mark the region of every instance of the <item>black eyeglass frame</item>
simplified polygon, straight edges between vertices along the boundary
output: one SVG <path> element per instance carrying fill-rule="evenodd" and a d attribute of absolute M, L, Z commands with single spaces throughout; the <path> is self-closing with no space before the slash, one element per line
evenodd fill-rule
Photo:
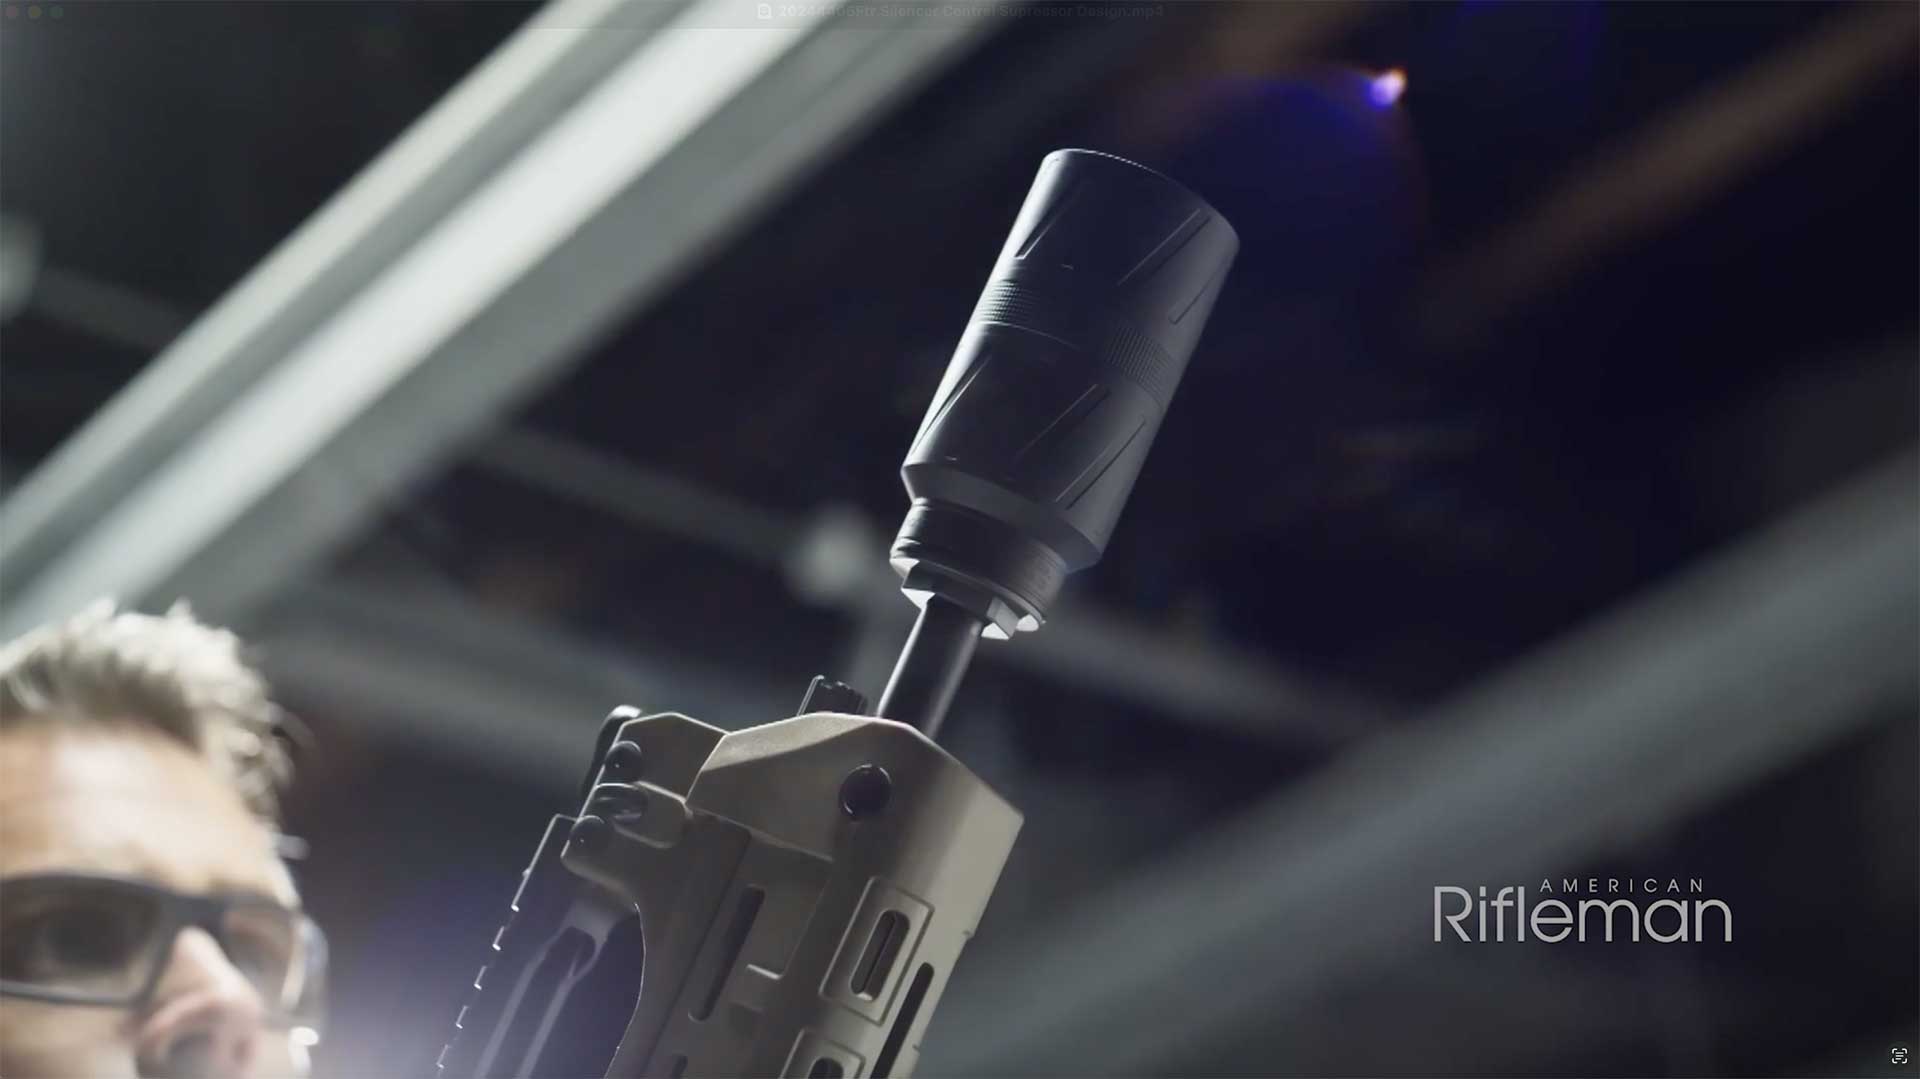
<path fill-rule="evenodd" d="M 105 993 L 46 986 L 0 978 L 0 996 L 63 1004 L 141 1009 L 149 1005 L 163 977 L 179 933 L 189 928 L 200 928 L 215 940 L 231 963 L 235 961 L 224 923 L 229 912 L 236 909 L 268 910 L 293 917 L 296 936 L 294 946 L 302 952 L 294 961 L 304 961 L 303 989 L 291 1006 L 285 1000 L 266 1000 L 266 991 L 255 985 L 270 1021 L 279 1026 L 318 1027 L 318 1001 L 307 987 L 322 984 L 328 962 L 325 934 L 304 910 L 255 893 L 184 894 L 142 879 L 108 874 L 62 873 L 36 873 L 0 878 L 0 903 L 6 892 L 26 886 L 33 889 L 78 886 L 137 895 L 155 903 L 157 923 L 153 931 L 160 943 L 144 961 L 151 966 L 135 990 L 125 993 Z"/>

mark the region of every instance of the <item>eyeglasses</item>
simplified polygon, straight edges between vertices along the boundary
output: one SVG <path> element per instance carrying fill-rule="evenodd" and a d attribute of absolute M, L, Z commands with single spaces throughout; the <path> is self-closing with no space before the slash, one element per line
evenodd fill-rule
<path fill-rule="evenodd" d="M 322 933 L 305 913 L 262 897 L 247 895 L 198 896 L 181 894 L 147 882 L 100 875 L 50 874 L 0 879 L 0 995 L 61 1003 L 142 1008 L 148 1004 L 163 975 L 179 932 L 193 926 L 204 930 L 220 945 L 229 961 L 254 987 L 274 1024 L 318 1032 L 327 952 Z"/>

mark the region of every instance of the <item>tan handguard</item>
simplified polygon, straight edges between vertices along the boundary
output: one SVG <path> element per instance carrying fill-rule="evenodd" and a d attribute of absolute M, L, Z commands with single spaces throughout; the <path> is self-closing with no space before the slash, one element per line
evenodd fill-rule
<path fill-rule="evenodd" d="M 922 1036 L 955 963 L 979 921 L 1021 826 L 1022 816 L 960 762 L 913 727 L 886 719 L 818 712 L 731 733 L 673 712 L 626 720 L 606 753 L 581 817 L 555 817 L 516 898 L 514 912 L 439 1064 L 445 1076 L 879 1077 L 911 1075 Z"/>

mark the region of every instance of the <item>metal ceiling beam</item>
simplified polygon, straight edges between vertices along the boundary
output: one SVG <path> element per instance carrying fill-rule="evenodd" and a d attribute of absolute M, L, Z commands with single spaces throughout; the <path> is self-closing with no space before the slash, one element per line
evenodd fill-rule
<path fill-rule="evenodd" d="M 397 594 L 337 580 L 291 588 L 260 618 L 248 640 L 277 695 L 332 722 L 360 724 L 378 738 L 425 746 L 438 758 L 458 759 L 536 787 L 570 790 L 590 758 L 600 722 L 615 705 L 684 712 L 731 730 L 792 714 L 804 687 L 755 684 L 733 672 L 618 652 L 453 595 L 412 590 Z"/>
<path fill-rule="evenodd" d="M 1414 302 L 1417 331 L 1428 344 L 1447 351 L 1473 347 L 1500 313 L 1546 293 L 1598 258 L 1657 231 L 1793 145 L 1842 117 L 1846 106 L 1881 80 L 1911 66 L 1920 40 L 1920 6 L 1871 3 L 1836 12 L 1824 25 L 1730 79 L 1713 83 L 1703 92 L 1594 154 L 1569 179 L 1469 249 L 1435 262 Z"/>
<path fill-rule="evenodd" d="M 1535 656 L 1427 719 L 1374 739 L 1175 857 L 1074 908 L 1070 919 L 998 942 L 988 934 L 956 972 L 921 1063 L 926 1075 L 1154 1074 L 1179 1065 L 1233 1030 L 1289 1021 L 1341 976 L 1429 953 L 1431 888 L 1532 882 L 1641 837 L 1920 697 L 1919 457 L 1911 452 Z M 1264 1071 L 1288 1072 L 1286 1061 L 1266 1061 Z"/>
<path fill-rule="evenodd" d="M 578 443 L 522 427 L 504 427 L 478 440 L 462 457 L 466 463 L 591 508 L 630 527 L 725 551 L 744 562 L 787 572 L 800 600 L 838 608 L 857 621 L 856 640 L 837 675 L 874 694 L 883 685 L 912 624 L 913 609 L 899 594 L 897 577 L 887 568 L 884 541 L 858 511 L 824 511 L 807 523 Z M 1071 599 L 1045 632 L 982 653 L 990 661 L 1155 707 L 1171 717 L 1282 745 L 1328 745 L 1363 736 L 1404 713 L 1405 709 L 1221 641 L 1183 637 Z M 362 587 L 331 580 L 324 588 L 294 586 L 293 595 L 322 599 L 322 616 L 299 630 L 302 642 L 324 641 L 324 648 L 305 663 L 281 654 L 282 682 L 295 689 L 400 678 L 410 688 L 417 681 L 397 659 L 408 647 L 385 632 L 341 634 L 325 627 L 337 619 L 373 627 L 387 624 L 373 615 L 387 605 Z M 35 290 L 35 310 L 84 332 L 106 332 L 107 338 L 158 348 L 189 319 L 159 300 L 83 275 L 41 266 L 40 279 L 69 282 L 54 294 Z M 531 664 L 512 693 L 487 695 L 490 701 L 575 700 L 575 685 L 552 673 L 570 666 L 558 649 L 545 650 L 556 662 Z M 512 617 L 461 603 L 441 624 L 420 627 L 435 637 Z M 448 696 L 435 716 L 424 698 L 411 705 L 417 721 L 436 730 L 463 715 L 492 715 L 494 707 L 469 708 Z M 698 698 L 686 678 L 637 680 L 673 702 Z M 514 763 L 531 734 L 519 732 L 505 761 Z M 569 735 L 561 733 L 540 752 L 564 753 Z M 367 704 L 395 698 L 378 693 Z"/>
<path fill-rule="evenodd" d="M 630 56 L 682 2 L 631 3 L 626 0 L 556 0 L 496 51 L 293 233 L 212 308 L 190 326 L 165 304 L 52 266 L 24 284 L 23 302 L 49 316 L 141 351 L 163 349 L 131 383 L 54 452 L 0 508 L 0 549 L 6 556 L 6 593 L 14 595 L 149 478 L 164 460 L 184 447 L 300 343 L 341 312 L 353 297 Z"/>
<path fill-rule="evenodd" d="M 520 429 L 499 431 L 472 447 L 468 460 L 475 466 L 568 498 L 629 525 L 724 550 L 744 561 L 786 572 L 800 598 L 838 608 L 873 630 L 868 649 L 880 662 L 854 660 L 855 669 L 835 673 L 877 695 L 912 622 L 912 612 L 887 561 L 886 543 L 855 510 L 823 513 L 812 522 L 800 521 L 570 441 Z M 1263 741 L 1295 745 L 1331 745 L 1371 734 L 1404 710 L 1222 641 L 1186 638 L 1084 602 L 1068 601 L 1040 632 L 983 647 L 978 658 L 1153 707 L 1171 716 Z"/>
<path fill-rule="evenodd" d="M 31 500 L 4 513 L 44 541 L 14 536 L 0 634 L 16 633 L 108 593 L 131 603 L 156 603 L 187 594 L 208 617 L 233 623 L 275 587 L 306 569 L 490 419 L 552 377 L 625 311 L 659 294 L 796 180 L 984 33 L 984 15 L 844 22 L 827 11 L 765 23 L 745 0 L 702 0 L 674 10 L 556 117 L 401 250 L 359 270 L 363 286 L 339 296 L 305 333 L 290 334 L 262 354 L 264 371 L 227 407 L 203 416 L 177 450 L 132 485 L 105 485 L 115 493 L 80 530 L 38 532 Z M 546 30 L 578 31 L 588 37 L 659 11 L 658 4 L 618 4 L 601 16 L 560 23 L 545 13 L 508 49 L 532 50 Z M 125 467 L 140 438 L 88 442 L 107 469 Z M 272 260 L 240 289 L 264 292 L 276 266 Z M 210 317 L 186 335 L 213 334 L 220 320 Z M 35 541 L 49 545 L 43 567 L 34 565 Z M 250 312 L 266 301 L 257 296 L 235 307 Z M 173 423 L 162 400 L 157 423 Z"/>

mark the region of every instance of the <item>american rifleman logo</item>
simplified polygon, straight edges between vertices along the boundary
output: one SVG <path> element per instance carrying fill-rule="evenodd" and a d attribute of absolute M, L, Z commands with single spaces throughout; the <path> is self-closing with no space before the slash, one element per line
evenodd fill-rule
<path fill-rule="evenodd" d="M 1475 942 L 1581 941 L 1673 943 L 1677 942 L 1734 941 L 1734 924 L 1732 908 L 1719 898 L 1705 898 L 1702 878 L 1583 878 L 1543 879 L 1531 895 L 1524 885 L 1499 886 L 1490 897 L 1488 885 L 1473 890 L 1448 884 L 1433 887 L 1433 939 Z"/>

